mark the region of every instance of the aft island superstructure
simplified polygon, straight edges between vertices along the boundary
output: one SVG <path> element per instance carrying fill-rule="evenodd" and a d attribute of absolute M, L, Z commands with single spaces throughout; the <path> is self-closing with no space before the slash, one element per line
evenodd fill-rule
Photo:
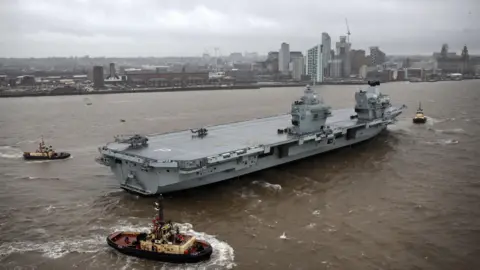
<path fill-rule="evenodd" d="M 302 97 L 291 104 L 291 110 L 289 114 L 251 120 L 163 134 L 123 136 L 116 137 L 115 141 L 99 148 L 101 156 L 96 160 L 101 164 L 109 166 L 123 189 L 145 195 L 151 195 L 187 189 L 217 182 L 243 175 L 357 143 L 375 137 L 390 124 L 395 122 L 398 115 L 402 113 L 405 106 L 395 107 L 391 105 L 389 97 L 380 93 L 377 82 L 370 83 L 368 88 L 355 93 L 356 104 L 354 108 L 332 110 L 330 106 L 326 105 L 308 85 Z"/>

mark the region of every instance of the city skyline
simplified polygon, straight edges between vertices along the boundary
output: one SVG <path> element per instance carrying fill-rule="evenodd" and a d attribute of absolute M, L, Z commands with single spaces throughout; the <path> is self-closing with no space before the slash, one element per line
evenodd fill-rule
<path fill-rule="evenodd" d="M 306 51 L 314 44 L 321 43 L 322 32 L 328 33 L 334 42 L 347 33 L 345 18 L 348 18 L 351 33 L 350 40 L 352 48 L 368 50 L 369 46 L 378 46 L 389 55 L 427 55 L 440 50 L 441 44 L 449 43 L 450 51 L 460 53 L 463 45 L 467 45 L 471 54 L 480 54 L 480 17 L 475 12 L 480 9 L 480 2 L 473 0 L 435 2 L 428 0 L 353 1 L 331 2 L 322 1 L 314 2 L 304 0 L 292 1 L 245 1 L 234 3 L 211 0 L 197 1 L 164 1 L 160 4 L 152 0 L 118 0 L 114 6 L 108 1 L 73 0 L 68 2 L 59 0 L 42 1 L 23 0 L 0 2 L 0 33 L 2 37 L 0 44 L 0 57 L 63 57 L 88 55 L 92 57 L 138 57 L 201 56 L 205 51 L 214 56 L 214 47 L 220 48 L 220 53 L 225 56 L 233 52 L 257 52 L 263 55 L 270 51 L 277 51 L 280 43 L 285 42 L 289 44 L 292 51 Z M 328 11 L 318 16 L 318 12 L 327 7 Z"/>

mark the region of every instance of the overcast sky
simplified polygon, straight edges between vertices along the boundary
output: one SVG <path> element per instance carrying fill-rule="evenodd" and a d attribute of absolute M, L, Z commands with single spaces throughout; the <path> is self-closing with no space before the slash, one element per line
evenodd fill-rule
<path fill-rule="evenodd" d="M 370 46 L 377 45 L 388 54 L 431 54 L 433 50 L 439 51 L 442 43 L 448 43 L 451 51 L 459 52 L 466 43 L 471 54 L 480 54 L 480 0 L 239 0 L 235 1 L 217 0 L 0 0 L 0 57 L 13 57 L 81 56 L 85 55 L 130 57 L 139 56 L 195 56 L 207 51 L 214 55 L 214 48 L 218 47 L 222 56 L 234 52 L 257 52 L 263 54 L 272 50 L 278 51 L 281 42 L 289 42 L 291 50 L 303 51 L 321 42 L 321 32 L 330 33 L 333 45 L 340 35 L 346 35 L 345 18 L 348 18 L 351 33 L 350 40 L 354 49 L 366 49 Z"/>

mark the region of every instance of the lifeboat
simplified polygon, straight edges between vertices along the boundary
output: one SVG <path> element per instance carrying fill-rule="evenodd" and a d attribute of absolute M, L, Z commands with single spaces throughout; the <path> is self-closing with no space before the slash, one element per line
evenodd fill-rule
<path fill-rule="evenodd" d="M 416 113 L 413 119 L 413 123 L 417 123 L 422 124 L 426 122 L 427 121 L 427 117 L 424 115 L 423 110 L 421 107 L 421 103 L 420 103 Z"/>
<path fill-rule="evenodd" d="M 126 255 L 152 260 L 174 263 L 196 263 L 210 259 L 213 249 L 208 242 L 197 239 L 195 236 L 182 233 L 179 232 L 179 228 L 170 222 L 163 222 L 163 215 L 162 196 L 156 204 L 157 206 L 158 214 L 153 221 L 153 228 L 149 233 L 141 232 L 127 232 L 123 231 L 115 232 L 107 236 L 106 240 L 109 246 Z"/>

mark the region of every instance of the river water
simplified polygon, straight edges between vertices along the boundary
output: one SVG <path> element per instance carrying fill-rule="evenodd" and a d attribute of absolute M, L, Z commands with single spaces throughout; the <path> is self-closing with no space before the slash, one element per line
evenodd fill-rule
<path fill-rule="evenodd" d="M 406 104 L 408 108 L 397 123 L 376 138 L 365 143 L 220 183 L 177 193 L 165 195 L 166 217 L 182 224 L 182 229 L 211 242 L 215 249 L 210 261 L 195 265 L 172 265 L 126 257 L 108 247 L 104 237 L 116 230 L 146 230 L 154 214 L 153 203 L 155 199 L 136 196 L 122 191 L 108 169 L 94 162 L 98 146 L 110 141 L 118 134 L 165 132 L 285 113 L 289 111 L 291 102 L 302 94 L 302 88 L 267 88 L 258 90 L 243 90 L 167 93 L 40 97 L 0 99 L 0 269 L 314 269 L 480 269 L 480 80 L 473 81 L 422 83 L 393 83 L 381 85 L 381 89 L 398 105 Z M 26 162 L 21 159 L 21 151 L 33 151 L 37 146 L 41 135 L 59 151 L 70 151 L 74 157 L 62 161 Z M 358 86 L 324 86 L 315 88 L 332 108 L 354 106 L 354 93 Z M 414 125 L 411 121 L 420 100 L 429 119 L 426 125 Z"/>

